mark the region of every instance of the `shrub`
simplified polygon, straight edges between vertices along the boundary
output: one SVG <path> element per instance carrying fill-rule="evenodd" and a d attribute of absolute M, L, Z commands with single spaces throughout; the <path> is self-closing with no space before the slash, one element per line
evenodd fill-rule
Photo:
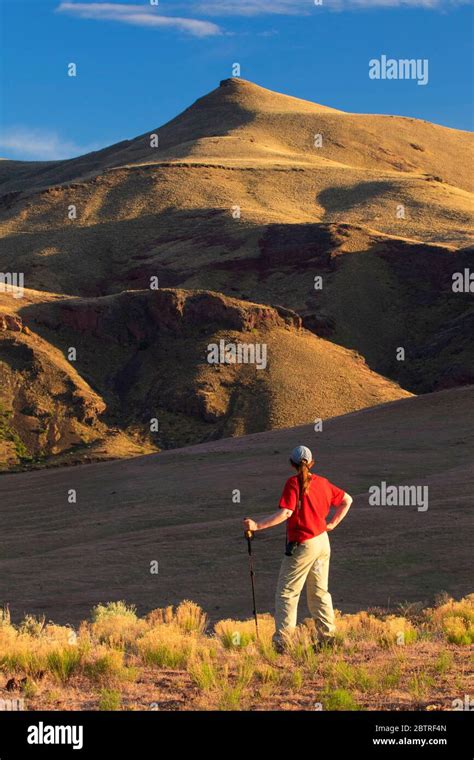
<path fill-rule="evenodd" d="M 216 669 L 213 663 L 209 659 L 201 662 L 197 661 L 191 663 L 188 669 L 192 679 L 200 689 L 206 691 L 217 687 L 218 677 Z"/>
<path fill-rule="evenodd" d="M 417 632 L 412 623 L 403 616 L 385 615 L 377 617 L 365 611 L 361 612 L 342 616 L 338 612 L 337 619 L 337 626 L 339 635 L 347 635 L 349 639 L 356 641 L 374 641 L 382 647 L 388 647 L 398 644 L 409 645 L 417 639 Z"/>
<path fill-rule="evenodd" d="M 315 651 L 311 633 L 305 626 L 301 626 L 296 629 L 293 635 L 288 639 L 287 648 L 288 655 L 293 659 L 295 663 L 307 669 L 311 672 L 316 671 L 319 667 L 321 662 Z"/>
<path fill-rule="evenodd" d="M 111 649 L 111 650 L 101 647 L 98 651 L 94 652 L 91 659 L 84 664 L 84 672 L 87 677 L 96 682 L 101 683 L 105 683 L 128 680 L 133 680 L 136 676 L 136 669 L 125 667 L 124 658 L 124 651 Z"/>
<path fill-rule="evenodd" d="M 73 674 L 77 672 L 81 665 L 82 656 L 80 650 L 76 647 L 68 647 L 61 649 L 56 649 L 48 653 L 46 658 L 47 668 L 61 683 L 66 683 Z"/>
<path fill-rule="evenodd" d="M 174 615 L 174 619 L 179 628 L 187 633 L 197 633 L 202 634 L 206 628 L 207 624 L 207 616 L 203 611 L 200 606 L 189 600 L 185 600 L 179 604 Z"/>
<path fill-rule="evenodd" d="M 195 637 L 187 635 L 175 625 L 166 625 L 154 628 L 144 634 L 137 642 L 137 650 L 140 657 L 146 664 L 161 667 L 181 669 L 185 669 L 197 650 L 197 643 Z"/>
<path fill-rule="evenodd" d="M 413 696 L 417 699 L 421 699 L 425 696 L 429 689 L 433 687 L 435 683 L 435 681 L 433 677 L 427 673 L 422 671 L 418 671 L 409 679 L 408 687 Z"/>
<path fill-rule="evenodd" d="M 373 690 L 376 685 L 376 680 L 374 675 L 369 673 L 365 667 L 361 666 L 354 666 L 343 661 L 338 661 L 329 666 L 328 673 L 331 681 L 336 688 L 354 688 L 364 692 Z"/>
<path fill-rule="evenodd" d="M 244 648 L 256 641 L 255 621 L 252 618 L 244 621 L 238 621 L 231 619 L 226 619 L 218 622 L 214 627 L 214 631 L 216 635 L 226 649 L 237 648 Z M 259 634 L 258 646 L 262 653 L 264 652 L 271 657 L 275 655 L 272 645 L 272 637 L 275 629 L 273 617 L 267 614 L 258 616 Z"/>
<path fill-rule="evenodd" d="M 39 636 L 42 632 L 45 626 L 45 618 L 44 616 L 37 618 L 32 615 L 26 615 L 18 627 L 19 633 L 24 633 L 31 636 Z"/>
<path fill-rule="evenodd" d="M 344 689 L 336 689 L 332 691 L 326 689 L 321 695 L 322 699 L 321 699 L 324 709 L 330 711 L 355 711 L 361 709 L 351 693 Z"/>
<path fill-rule="evenodd" d="M 93 608 L 91 616 L 94 623 L 102 619 L 115 616 L 126 617 L 135 620 L 137 619 L 136 612 L 136 608 L 133 604 L 128 606 L 124 601 L 117 601 L 97 605 Z"/>
<path fill-rule="evenodd" d="M 241 709 L 242 689 L 241 685 L 233 686 L 228 684 L 222 688 L 218 701 L 218 709 L 225 711 L 236 711 Z"/>
<path fill-rule="evenodd" d="M 294 690 L 299 690 L 303 685 L 304 680 L 303 673 L 300 669 L 295 669 L 291 675 L 291 685 Z"/>
<path fill-rule="evenodd" d="M 0 627 L 6 626 L 10 626 L 11 624 L 10 612 L 8 606 L 9 605 L 7 605 L 2 608 L 0 608 Z"/>
<path fill-rule="evenodd" d="M 446 651 L 440 653 L 435 662 L 433 668 L 437 674 L 441 675 L 445 675 L 452 668 L 453 662 L 453 656 L 451 652 Z"/>
<path fill-rule="evenodd" d="M 440 604 L 436 607 L 426 611 L 426 615 L 429 622 L 435 629 L 443 634 L 449 643 L 468 646 L 474 643 L 474 594 L 471 594 L 466 597 L 458 601 L 445 596 L 439 600 Z"/>
<path fill-rule="evenodd" d="M 252 642 L 256 640 L 255 625 L 253 621 L 236 621 L 228 619 L 217 622 L 214 628 L 216 635 L 226 649 L 239 648 L 245 648 Z"/>
<path fill-rule="evenodd" d="M 100 693 L 99 705 L 98 706 L 100 711 L 116 711 L 121 709 L 122 705 L 122 698 L 120 692 L 116 690 L 110 689 L 102 689 Z"/>
<path fill-rule="evenodd" d="M 32 679 L 27 677 L 26 681 L 22 684 L 21 688 L 23 696 L 27 699 L 33 698 L 37 694 L 38 690 L 38 686 Z"/>
<path fill-rule="evenodd" d="M 145 618 L 148 623 L 152 626 L 172 623 L 174 616 L 174 609 L 172 605 L 170 605 L 165 608 L 158 608 L 151 611 L 147 614 Z"/>

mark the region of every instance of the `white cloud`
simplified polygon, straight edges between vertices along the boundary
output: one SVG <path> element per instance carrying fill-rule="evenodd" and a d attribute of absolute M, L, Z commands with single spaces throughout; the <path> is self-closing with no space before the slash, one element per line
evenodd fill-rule
<path fill-rule="evenodd" d="M 132 4 L 61 2 L 56 11 L 66 13 L 85 19 L 115 21 L 131 25 L 153 28 L 169 28 L 184 31 L 194 36 L 205 37 L 221 34 L 221 30 L 214 22 L 196 19 L 161 15 L 156 12 L 156 6 Z"/>
<path fill-rule="evenodd" d="M 433 10 L 445 10 L 462 5 L 471 4 L 473 0 L 326 0 L 326 4 L 340 9 L 361 8 L 370 8 L 374 7 L 385 8 L 404 8 L 402 7 L 423 8 Z"/>
<path fill-rule="evenodd" d="M 305 15 L 320 8 L 315 8 L 313 0 L 196 0 L 192 4 L 193 11 L 214 16 L 246 16 L 269 15 Z M 322 8 L 342 10 L 376 8 L 404 8 L 414 7 L 436 10 L 442 10 L 472 3 L 472 0 L 323 0 Z"/>
<path fill-rule="evenodd" d="M 98 149 L 97 145 L 80 146 L 71 140 L 61 138 L 57 133 L 48 131 L 28 128 L 24 127 L 12 127 L 6 130 L 0 137 L 0 150 L 7 152 L 9 158 L 25 160 L 56 160 L 70 158 Z"/>
<path fill-rule="evenodd" d="M 193 3 L 193 11 L 207 15 L 227 15 L 238 16 L 273 15 L 277 14 L 284 15 L 300 15 L 312 9 L 313 3 L 309 0 L 203 0 L 199 1 Z"/>

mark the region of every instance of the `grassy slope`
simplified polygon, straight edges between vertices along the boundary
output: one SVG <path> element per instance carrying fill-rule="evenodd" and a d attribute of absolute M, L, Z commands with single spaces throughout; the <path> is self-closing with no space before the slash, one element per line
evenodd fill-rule
<path fill-rule="evenodd" d="M 391 614 L 385 609 L 351 615 L 337 615 L 337 649 L 314 652 L 310 643 L 315 640 L 314 624 L 309 619 L 298 629 L 284 656 L 277 656 L 271 646 L 273 619 L 260 615 L 258 642 L 253 621 L 224 620 L 210 627 L 202 610 L 191 602 L 183 602 L 175 610 L 171 607 L 153 610 L 144 618 L 138 618 L 134 610 L 120 602 L 95 607 L 90 620 L 83 621 L 77 630 L 26 616 L 18 627 L 11 625 L 8 613 L 0 623 L 0 669 L 5 680 L 0 695 L 8 699 L 21 697 L 29 710 L 289 710 L 457 710 L 455 700 L 462 703 L 469 686 L 469 645 L 474 639 L 474 596 L 458 601 L 441 597 L 434 608 L 423 608 L 419 605 L 406 606 Z"/>
<path fill-rule="evenodd" d="M 13 411 L 11 425 L 36 458 L 42 453 L 45 464 L 52 464 L 52 456 L 61 454 L 60 463 L 90 460 L 108 456 L 132 456 L 155 449 L 184 445 L 223 436 L 246 434 L 308 422 L 317 417 L 326 418 L 410 395 L 394 383 L 372 372 L 358 355 L 287 323 L 272 309 L 206 292 L 168 291 L 135 291 L 97 299 L 73 299 L 27 291 L 27 303 L 0 295 L 0 303 L 17 310 L 30 328 L 29 334 L 5 332 L 0 334 L 0 357 L 5 378 L 2 396 L 5 407 Z M 259 371 L 252 365 L 208 365 L 207 345 L 221 341 L 255 343 L 266 345 L 268 367 Z M 21 366 L 14 358 L 25 344 L 30 352 Z M 71 345 L 77 350 L 77 360 L 72 363 L 64 359 Z M 159 419 L 159 432 L 150 436 L 150 418 Z M 0 459 L 11 466 L 12 454 L 6 451 Z M 11 447 L 11 435 L 4 435 L 5 442 Z M 182 313 L 173 301 L 182 301 Z M 76 407 L 87 408 L 81 415 Z"/>
<path fill-rule="evenodd" d="M 11 600 L 15 620 L 25 612 L 43 613 L 59 622 L 77 622 L 97 602 L 123 598 L 138 605 L 140 612 L 189 598 L 202 605 L 214 619 L 249 615 L 250 603 L 246 549 L 241 534 L 241 518 L 272 513 L 289 472 L 286 458 L 296 443 L 310 444 L 316 456 L 316 470 L 355 496 L 355 503 L 345 522 L 332 534 L 331 588 L 335 605 L 345 612 L 407 601 L 429 600 L 442 589 L 457 597 L 472 591 L 470 495 L 473 487 L 473 446 L 470 423 L 474 401 L 473 387 L 402 400 L 325 422 L 322 434 L 310 426 L 222 440 L 130 460 L 0 477 L 0 518 L 5 527 L 0 559 L 6 600 Z M 282 527 L 257 536 L 254 546 L 259 610 L 271 611 L 284 537 Z M 423 513 L 411 507 L 371 507 L 368 503 L 367 488 L 380 482 L 429 485 L 429 510 Z M 150 576 L 149 563 L 159 560 L 160 576 Z M 77 505 L 67 504 L 67 491 L 77 489 Z M 233 490 L 240 489 L 241 503 L 232 502 Z"/>

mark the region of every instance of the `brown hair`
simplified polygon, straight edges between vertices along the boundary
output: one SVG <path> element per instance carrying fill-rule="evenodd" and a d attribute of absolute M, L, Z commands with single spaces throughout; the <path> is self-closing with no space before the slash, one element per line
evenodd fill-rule
<path fill-rule="evenodd" d="M 291 460 L 292 465 L 297 469 L 301 492 L 303 495 L 308 493 L 312 477 L 309 467 L 313 462 L 309 463 L 304 458 L 298 466 Z"/>

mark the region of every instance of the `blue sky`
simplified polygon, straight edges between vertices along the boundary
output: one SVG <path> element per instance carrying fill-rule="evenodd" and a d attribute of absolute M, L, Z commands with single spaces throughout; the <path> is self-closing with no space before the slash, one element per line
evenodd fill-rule
<path fill-rule="evenodd" d="M 325 0 L 317 7 L 314 0 L 163 0 L 132 0 L 126 2 L 62 2 L 58 0 L 0 0 L 2 28 L 0 61 L 2 70 L 0 156 L 26 160 L 67 158 L 149 131 L 169 120 L 232 73 L 232 64 L 239 62 L 242 77 L 269 88 L 348 111 L 398 114 L 425 119 L 460 129 L 472 129 L 473 115 L 472 44 L 473 0 Z M 369 60 L 384 55 L 394 58 L 429 59 L 429 83 L 422 87 L 412 80 L 386 81 L 369 79 Z M 67 65 L 73 61 L 77 66 L 77 77 L 67 77 Z"/>

